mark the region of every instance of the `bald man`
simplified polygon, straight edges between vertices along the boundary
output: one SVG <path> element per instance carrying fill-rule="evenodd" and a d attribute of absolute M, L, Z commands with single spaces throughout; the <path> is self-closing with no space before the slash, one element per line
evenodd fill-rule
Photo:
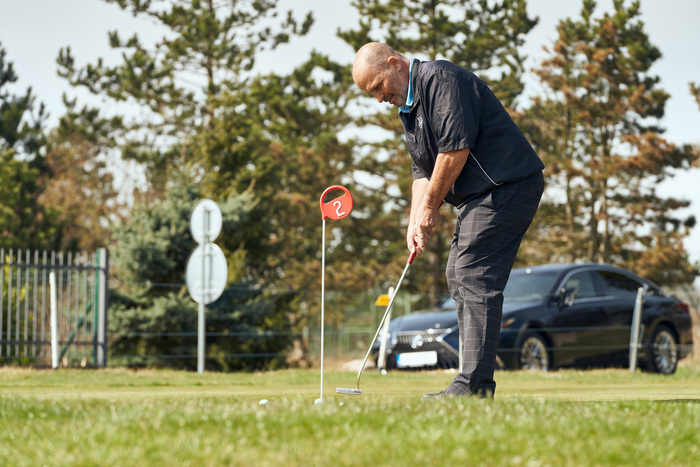
<path fill-rule="evenodd" d="M 357 52 L 353 65 L 353 78 L 358 87 L 381 103 L 385 102 L 397 107 L 413 163 L 412 201 L 406 239 L 408 248 L 420 255 L 426 248 L 433 229 L 440 220 L 439 208 L 443 201 L 457 207 L 457 220 L 446 271 L 449 292 L 456 302 L 460 339 L 463 345 L 462 364 L 459 373 L 445 390 L 423 396 L 427 398 L 467 395 L 493 397 L 496 385 L 493 378 L 502 316 L 503 292 L 522 239 L 536 212 L 544 187 L 542 162 L 517 126 L 486 84 L 473 73 L 449 62 L 410 60 L 386 44 L 369 42 Z"/>

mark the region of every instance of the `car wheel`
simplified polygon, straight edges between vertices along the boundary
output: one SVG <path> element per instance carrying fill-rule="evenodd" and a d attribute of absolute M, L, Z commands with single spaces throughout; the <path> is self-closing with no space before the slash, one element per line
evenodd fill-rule
<path fill-rule="evenodd" d="M 667 326 L 661 325 L 656 327 L 652 333 L 647 349 L 647 353 L 648 367 L 649 371 L 656 372 L 668 375 L 672 374 L 676 371 L 678 360 L 678 341 L 673 331 Z"/>
<path fill-rule="evenodd" d="M 550 368 L 550 362 L 549 353 L 547 349 L 547 345 L 543 337 L 539 334 L 527 334 L 521 344 L 519 355 L 519 368 L 527 370 L 535 370 L 548 371 Z"/>

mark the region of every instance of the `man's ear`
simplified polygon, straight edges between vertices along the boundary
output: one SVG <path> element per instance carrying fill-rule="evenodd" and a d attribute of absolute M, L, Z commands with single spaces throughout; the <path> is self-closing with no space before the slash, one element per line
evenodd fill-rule
<path fill-rule="evenodd" d="M 387 59 L 387 65 L 396 69 L 396 71 L 400 71 L 401 69 L 401 62 L 398 57 L 393 56 L 389 56 Z"/>

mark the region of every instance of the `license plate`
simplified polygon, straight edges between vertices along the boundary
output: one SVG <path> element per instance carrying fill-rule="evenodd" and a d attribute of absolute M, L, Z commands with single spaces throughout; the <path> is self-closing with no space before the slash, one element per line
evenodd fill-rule
<path fill-rule="evenodd" d="M 438 360 L 436 351 L 423 351 L 421 352 L 413 352 L 401 353 L 397 355 L 397 367 L 402 368 L 415 367 L 432 366 L 436 365 Z"/>

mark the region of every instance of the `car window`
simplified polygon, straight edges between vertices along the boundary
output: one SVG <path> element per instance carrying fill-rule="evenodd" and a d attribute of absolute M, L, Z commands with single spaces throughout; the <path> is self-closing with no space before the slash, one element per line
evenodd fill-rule
<path fill-rule="evenodd" d="M 593 279 L 589 271 L 583 271 L 572 274 L 563 286 L 569 291 L 576 290 L 575 299 L 592 298 L 599 295 L 596 290 Z"/>
<path fill-rule="evenodd" d="M 613 271 L 597 271 L 598 276 L 602 279 L 603 291 L 606 296 L 623 296 L 636 295 L 638 288 L 643 285 L 629 277 Z"/>
<path fill-rule="evenodd" d="M 531 303 L 540 301 L 547 297 L 551 294 L 558 273 L 537 271 L 529 268 L 514 270 L 511 274 L 503 293 L 504 297 L 504 303 Z"/>

